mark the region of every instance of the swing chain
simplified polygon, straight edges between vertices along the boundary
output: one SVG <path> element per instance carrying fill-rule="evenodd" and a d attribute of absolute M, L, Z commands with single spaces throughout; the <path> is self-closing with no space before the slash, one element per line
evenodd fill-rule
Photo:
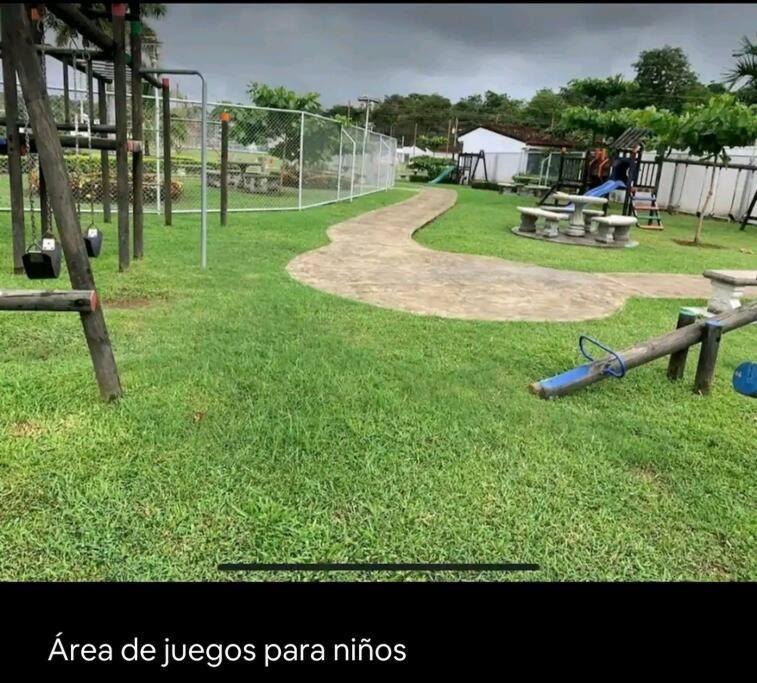
<path fill-rule="evenodd" d="M 46 53 L 44 47 L 45 43 L 44 34 L 44 25 L 42 17 L 41 15 L 38 24 L 38 29 L 41 35 L 41 68 L 43 80 L 43 83 L 47 84 L 46 65 Z M 45 214 L 46 222 L 50 235 L 52 235 L 52 208 L 49 199 L 47 200 L 45 208 Z M 42 171 L 38 152 L 37 157 L 39 170 L 40 190 L 41 192 L 41 183 Z"/>
<path fill-rule="evenodd" d="M 80 220 L 81 212 L 81 175 L 80 171 L 81 161 L 79 157 L 79 130 L 80 116 L 83 110 L 80 97 L 79 99 L 79 113 L 74 114 L 75 159 L 74 170 L 75 168 L 75 187 L 77 216 Z M 73 80 L 74 92 L 79 96 L 77 72 L 78 55 L 76 51 L 76 44 L 71 37 L 70 42 L 73 52 L 72 56 L 73 70 Z"/>
<path fill-rule="evenodd" d="M 95 212 L 94 203 L 94 181 L 90 179 L 89 186 L 90 210 L 90 221 L 89 228 L 95 228 L 94 219 Z M 90 160 L 92 155 L 92 127 L 91 116 L 93 107 L 92 108 L 90 100 L 90 111 L 88 112 L 87 123 L 88 145 L 88 149 Z M 92 83 L 92 63 L 91 56 L 88 52 L 86 55 L 87 65 L 87 81 L 88 95 L 90 94 Z"/>
<path fill-rule="evenodd" d="M 37 244 L 37 232 L 35 214 L 34 195 L 32 179 L 34 170 L 34 166 L 32 166 L 32 161 L 30 137 L 30 117 L 28 109 L 25 102 L 22 97 L 22 102 L 24 102 L 24 132 L 27 160 L 27 164 L 29 168 L 29 201 L 32 243 Z M 37 158 L 36 167 L 38 171 L 38 183 L 40 182 L 39 165 Z"/>

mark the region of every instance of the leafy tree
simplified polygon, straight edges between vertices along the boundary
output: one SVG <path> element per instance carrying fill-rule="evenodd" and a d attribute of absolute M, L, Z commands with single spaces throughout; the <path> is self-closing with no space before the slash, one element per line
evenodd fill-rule
<path fill-rule="evenodd" d="M 725 74 L 727 83 L 732 89 L 736 87 L 736 92 L 740 99 L 749 104 L 757 104 L 757 42 L 752 42 L 746 35 L 741 38 L 741 48 L 732 54 L 736 59 L 734 66 Z"/>
<path fill-rule="evenodd" d="M 476 117 L 481 115 L 483 108 L 483 98 L 480 94 L 475 94 L 460 99 L 452 108 L 451 114 L 457 117 L 461 120 L 467 119 L 469 117 Z"/>
<path fill-rule="evenodd" d="M 488 89 L 485 93 L 481 109 L 481 113 L 487 116 L 492 117 L 495 123 L 512 124 L 520 123 L 523 113 L 524 104 L 520 100 L 514 99 L 503 93 L 499 94 Z"/>
<path fill-rule="evenodd" d="M 427 149 L 432 149 L 430 150 L 441 148 L 446 146 L 448 140 L 446 136 L 431 136 L 423 135 L 418 137 L 418 145 Z"/>
<path fill-rule="evenodd" d="M 633 66 L 636 71 L 635 82 L 638 88 L 636 96 L 638 109 L 650 105 L 675 112 L 680 112 L 697 87 L 701 86 L 696 75 L 691 68 L 687 55 L 680 47 L 662 46 L 662 48 L 642 51 Z"/>
<path fill-rule="evenodd" d="M 351 116 L 353 112 L 353 107 L 346 105 L 335 105 L 330 108 L 324 111 L 323 114 L 328 117 L 335 118 L 338 116 L 342 116 L 346 118 Z"/>
<path fill-rule="evenodd" d="M 588 144 L 595 144 L 599 142 L 607 142 L 618 136 L 629 127 L 635 125 L 634 111 L 627 108 L 615 111 L 605 111 L 584 107 L 570 107 L 563 110 L 559 121 L 555 128 L 564 133 L 589 133 Z"/>
<path fill-rule="evenodd" d="M 173 104 L 171 110 L 171 148 L 178 153 L 182 151 L 187 140 L 189 133 L 187 125 L 187 120 L 191 118 L 193 111 L 191 106 L 179 104 Z"/>
<path fill-rule="evenodd" d="M 350 116 L 339 114 L 331 115 L 332 119 L 333 118 L 338 122 L 344 127 L 352 127 L 357 125 Z"/>
<path fill-rule="evenodd" d="M 446 135 L 450 117 L 451 103 L 449 99 L 438 94 L 429 94 L 412 93 L 406 96 L 394 94 L 386 98 L 373 109 L 371 118 L 375 124 L 376 129 L 388 133 L 391 128 L 395 137 L 405 137 L 406 141 L 412 141 L 416 134 L 416 125 L 418 135 Z"/>
<path fill-rule="evenodd" d="M 154 44 L 158 42 L 157 35 L 154 29 L 145 19 L 155 19 L 165 17 L 168 10 L 168 5 L 163 3 L 140 3 L 140 9 L 143 40 Z M 59 47 L 67 46 L 72 41 L 76 40 L 78 36 L 77 32 L 48 11 L 44 17 L 45 26 L 55 32 L 55 44 Z M 89 20 L 107 35 L 111 35 L 111 22 L 103 17 Z M 91 8 L 103 11 L 108 8 L 108 4 L 102 3 L 90 3 Z"/>
<path fill-rule="evenodd" d="M 266 148 L 270 153 L 289 163 L 299 163 L 300 149 L 300 132 L 302 117 L 296 113 L 301 111 L 317 114 L 321 112 L 320 95 L 315 92 L 299 94 L 282 86 L 274 87 L 252 81 L 247 87 L 251 103 L 260 109 L 223 104 L 210 114 L 215 117 L 220 115 L 221 110 L 230 112 L 233 124 L 229 132 L 230 138 L 244 146 L 254 145 Z M 334 122 L 311 116 L 305 116 L 305 131 L 304 160 L 316 162 L 331 154 L 338 153 L 340 129 Z M 276 111 L 277 109 L 293 111 Z"/>
<path fill-rule="evenodd" d="M 726 164 L 730 161 L 725 148 L 752 145 L 757 137 L 757 106 L 744 104 L 730 94 L 713 96 L 706 105 L 689 109 L 681 116 L 676 147 L 680 149 L 688 149 L 691 154 L 714 163 L 719 160 Z M 695 244 L 700 244 L 704 216 L 708 205 L 712 197 L 717 168 L 713 165 L 707 194 L 702 205 L 694 239 Z"/>
<path fill-rule="evenodd" d="M 600 110 L 617 109 L 631 105 L 631 99 L 638 86 L 632 81 L 627 81 L 619 74 L 605 78 L 595 78 L 573 79 L 560 90 L 560 94 L 569 106 L 582 106 Z"/>
<path fill-rule="evenodd" d="M 654 135 L 647 145 L 657 151 L 658 155 L 664 158 L 668 156 L 673 149 L 680 148 L 681 140 L 681 117 L 667 110 L 659 110 L 654 107 L 648 107 L 642 110 L 630 112 L 630 117 L 636 127 L 648 129 Z"/>
<path fill-rule="evenodd" d="M 433 178 L 437 176 L 449 166 L 449 160 L 445 159 L 427 156 L 419 156 L 411 159 L 408 163 L 408 168 L 416 172 L 425 173 L 428 178 Z"/>
<path fill-rule="evenodd" d="M 319 93 L 311 92 L 301 95 L 282 86 L 274 87 L 256 82 L 249 82 L 247 91 L 252 103 L 257 106 L 304 111 L 314 113 L 321 113 L 320 97 Z"/>
<path fill-rule="evenodd" d="M 551 89 L 546 88 L 538 91 L 524 107 L 522 115 L 522 124 L 542 129 L 548 129 L 555 125 L 560 119 L 561 113 L 565 106 L 565 101 L 562 96 L 552 91 Z"/>

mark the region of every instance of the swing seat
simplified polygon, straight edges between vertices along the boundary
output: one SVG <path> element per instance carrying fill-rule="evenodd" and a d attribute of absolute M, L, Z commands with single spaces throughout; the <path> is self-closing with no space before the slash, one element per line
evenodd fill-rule
<path fill-rule="evenodd" d="M 54 279 L 59 277 L 61 266 L 61 246 L 59 242 L 52 237 L 43 237 L 42 241 L 31 246 L 22 257 L 23 266 L 26 274 L 29 279 Z"/>
<path fill-rule="evenodd" d="M 88 256 L 94 258 L 99 256 L 102 248 L 103 234 L 98 228 L 91 227 L 86 230 L 83 236 Z"/>

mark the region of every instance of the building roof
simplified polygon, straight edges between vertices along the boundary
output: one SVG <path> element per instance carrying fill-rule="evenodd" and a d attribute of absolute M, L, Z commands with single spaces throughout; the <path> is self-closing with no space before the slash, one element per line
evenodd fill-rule
<path fill-rule="evenodd" d="M 631 149 L 636 146 L 640 145 L 648 138 L 652 135 L 652 131 L 641 128 L 630 127 L 611 143 L 611 147 L 624 150 Z"/>
<path fill-rule="evenodd" d="M 485 129 L 500 135 L 505 136 L 520 141 L 527 145 L 532 146 L 574 147 L 576 143 L 564 138 L 559 138 L 545 131 L 525 126 L 513 125 L 486 124 L 484 125 L 476 125 L 466 129 L 459 137 L 478 129 Z"/>

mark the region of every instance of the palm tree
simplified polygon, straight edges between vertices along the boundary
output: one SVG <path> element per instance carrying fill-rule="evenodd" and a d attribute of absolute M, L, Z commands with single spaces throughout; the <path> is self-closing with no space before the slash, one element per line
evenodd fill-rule
<path fill-rule="evenodd" d="M 757 41 L 753 42 L 746 36 L 741 38 L 741 48 L 732 54 L 736 59 L 735 65 L 725 74 L 725 81 L 733 88 L 737 86 L 739 94 L 748 102 L 757 102 Z"/>
<path fill-rule="evenodd" d="M 156 51 L 159 43 L 156 32 L 144 19 L 158 19 L 164 17 L 167 13 L 168 5 L 161 3 L 140 3 L 140 11 L 142 19 L 142 35 L 145 46 L 152 45 Z M 68 45 L 78 37 L 76 30 L 67 25 L 50 12 L 45 12 L 45 27 L 55 32 L 55 42 L 58 47 L 64 47 Z M 100 30 L 109 35 L 111 34 L 111 24 L 107 19 L 97 18 L 91 20 Z M 91 8 L 103 11 L 107 9 L 107 5 L 103 3 L 91 3 Z"/>

